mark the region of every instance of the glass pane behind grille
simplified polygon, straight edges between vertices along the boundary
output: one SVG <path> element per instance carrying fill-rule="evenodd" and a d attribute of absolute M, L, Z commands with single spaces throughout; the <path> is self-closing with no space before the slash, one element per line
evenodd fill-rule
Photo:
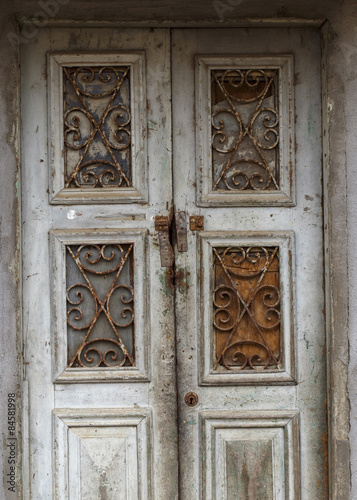
<path fill-rule="evenodd" d="M 135 366 L 134 327 L 133 251 L 133 244 L 121 244 L 107 244 L 66 245 L 66 284 L 67 306 L 68 362 L 68 367 L 77 368 L 83 368 Z"/>
<path fill-rule="evenodd" d="M 132 186 L 131 149 L 131 138 L 130 67 L 63 67 L 64 111 L 65 188 L 109 188 L 128 187 Z"/>
<path fill-rule="evenodd" d="M 228 69 L 226 70 L 211 70 L 211 91 L 213 182 L 214 190 L 261 191 L 279 190 L 279 100 L 278 96 L 279 86 L 279 77 L 278 70 L 270 69 Z"/>

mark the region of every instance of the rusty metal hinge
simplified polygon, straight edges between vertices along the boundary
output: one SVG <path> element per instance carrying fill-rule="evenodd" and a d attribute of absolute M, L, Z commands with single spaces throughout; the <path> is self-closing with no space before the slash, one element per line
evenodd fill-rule
<path fill-rule="evenodd" d="M 159 239 L 160 254 L 161 264 L 162 267 L 172 267 L 174 263 L 174 252 L 171 244 L 170 237 L 171 217 L 167 216 L 155 216 L 155 230 L 157 231 Z"/>

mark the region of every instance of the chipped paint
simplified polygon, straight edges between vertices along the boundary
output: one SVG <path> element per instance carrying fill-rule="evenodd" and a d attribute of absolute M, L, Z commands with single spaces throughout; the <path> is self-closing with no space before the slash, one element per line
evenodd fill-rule
<path fill-rule="evenodd" d="M 191 272 L 186 269 L 181 267 L 175 270 L 175 286 L 178 293 L 183 294 L 187 293 L 188 289 L 190 288 L 191 282 Z"/>
<path fill-rule="evenodd" d="M 328 303 L 332 294 L 332 308 L 327 307 L 327 316 L 332 319 L 332 334 L 337 329 L 328 351 L 331 355 L 331 414 L 332 436 L 333 488 L 330 498 L 347 499 L 349 495 L 349 456 L 348 443 L 349 421 L 349 405 L 346 387 L 348 381 L 347 300 L 348 286 L 343 290 L 339 283 L 347 283 L 346 252 L 341 252 L 349 233 L 352 246 L 350 253 L 350 291 L 352 299 L 355 290 L 353 245 L 355 233 L 353 215 L 346 216 L 346 207 L 353 209 L 353 195 L 346 202 L 346 169 L 353 178 L 355 167 L 350 158 L 354 144 L 355 128 L 346 125 L 344 118 L 349 112 L 351 120 L 354 115 L 349 96 L 354 95 L 355 80 L 349 74 L 354 65 L 347 66 L 347 72 L 340 70 L 356 46 L 355 19 L 352 11 L 353 3 L 349 0 L 340 5 L 330 0 L 306 3 L 296 1 L 290 2 L 285 11 L 278 11 L 279 6 L 276 1 L 268 3 L 258 0 L 258 2 L 244 2 L 239 8 L 239 20 L 232 16 L 223 20 L 222 25 L 284 26 L 288 25 L 319 26 L 328 17 L 330 24 L 325 24 L 327 51 L 327 81 L 324 88 L 328 97 L 327 110 L 332 114 L 329 120 L 325 153 L 331 152 L 331 159 L 327 159 L 325 182 L 329 184 L 331 199 L 325 202 L 329 236 L 326 252 L 332 256 L 327 264 L 331 269 L 331 287 L 327 287 Z M 131 24 L 140 22 L 146 25 L 173 26 L 175 21 L 186 26 L 199 22 L 202 10 L 198 2 L 185 5 L 185 20 L 182 19 L 182 5 L 170 1 L 157 7 L 154 18 L 152 6 L 145 1 L 138 12 L 131 9 L 114 9 L 105 1 L 86 11 L 80 11 L 75 2 L 71 4 L 71 15 L 76 21 L 68 20 L 68 9 L 61 7 L 57 23 L 62 25 L 95 26 L 113 23 L 116 27 L 130 20 Z M 16 79 L 10 78 L 9 67 L 17 67 L 16 56 L 5 38 L 17 31 L 12 23 L 15 15 L 21 18 L 38 10 L 37 1 L 29 1 L 20 6 L 10 1 L 4 3 L 2 13 L 3 49 L 2 65 L 4 76 L 2 82 L 4 109 L 3 114 L 10 124 L 13 120 L 13 100 L 8 98 L 10 89 L 6 82 L 11 81 L 11 88 L 16 90 Z M 6 272 L 2 274 L 8 296 L 12 296 L 13 288 L 19 284 L 18 278 L 11 277 L 8 281 L 8 271 L 16 273 L 16 266 L 7 265 L 7 255 L 13 255 L 12 235 L 15 226 L 12 199 L 18 195 L 7 182 L 12 175 L 14 162 L 6 154 L 6 140 L 3 136 L 3 166 L 6 172 L 3 177 L 3 190 L 7 195 L 1 197 L 3 226 L 5 230 L 2 234 L 2 260 L 5 264 Z M 4 305 L 2 315 L 5 324 L 9 326 L 3 333 L 3 338 L 11 343 L 13 332 L 20 331 L 19 325 L 12 327 L 14 318 L 19 314 L 18 302 L 14 301 L 11 307 Z M 356 399 L 353 387 L 355 358 L 353 342 L 351 348 L 351 400 L 353 412 L 356 407 Z M 208 4 L 204 6 L 206 19 L 201 26 L 217 25 L 217 15 Z M 16 366 L 12 353 L 6 353 L 6 382 Z M 352 306 L 350 310 L 351 326 L 355 320 L 356 314 Z M 20 250 L 19 227 L 16 249 Z M 355 435 L 355 425 L 352 420 L 352 440 Z M 75 47 L 80 37 L 70 43 Z M 20 256 L 16 253 L 15 261 L 19 264 Z M 287 17 L 277 19 L 276 13 Z M 79 31 L 83 39 L 85 33 L 83 29 Z M 15 57 L 11 62 L 9 54 Z M 351 225 L 347 232 L 347 224 Z"/>
<path fill-rule="evenodd" d="M 173 284 L 174 275 L 173 270 L 170 268 L 165 268 L 167 269 L 162 269 L 162 270 L 159 275 L 159 279 L 163 290 L 165 294 L 172 297 L 174 294 L 174 282 Z"/>

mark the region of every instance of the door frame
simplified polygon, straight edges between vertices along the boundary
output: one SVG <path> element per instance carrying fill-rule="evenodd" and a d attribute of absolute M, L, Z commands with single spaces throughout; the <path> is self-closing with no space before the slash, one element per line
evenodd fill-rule
<path fill-rule="evenodd" d="M 197 27 L 220 27 L 227 26 L 252 27 L 257 26 L 312 27 L 320 29 L 322 40 L 322 55 L 323 163 L 324 210 L 325 266 L 325 303 L 328 365 L 327 381 L 328 385 L 328 398 L 329 444 L 328 448 L 329 462 L 330 499 L 348 499 L 350 484 L 350 458 L 348 437 L 349 429 L 348 370 L 348 287 L 342 288 L 339 283 L 348 283 L 347 251 L 341 255 L 341 245 L 347 241 L 346 202 L 346 168 L 341 159 L 342 152 L 338 144 L 339 136 L 336 114 L 333 104 L 339 93 L 333 86 L 332 74 L 336 47 L 330 36 L 331 30 L 328 22 L 307 20 L 288 20 L 274 21 L 267 20 L 254 23 L 250 20 L 224 23 L 199 20 L 176 23 L 172 22 L 160 23 L 151 21 L 128 23 L 105 23 L 105 27 L 154 27 L 158 24 L 162 27 L 189 27 L 193 24 Z M 5 366 L 11 366 L 17 375 L 18 415 L 26 414 L 26 398 L 22 399 L 21 388 L 24 368 L 21 357 L 22 347 L 21 327 L 22 323 L 21 312 L 21 272 L 20 199 L 17 195 L 16 210 L 17 223 L 16 234 L 16 251 L 14 265 L 18 288 L 15 309 L 17 328 L 16 345 L 17 349 L 7 353 Z M 57 27 L 75 27 L 80 25 L 76 22 L 51 22 Z M 20 447 L 18 451 L 17 475 L 19 487 L 22 467 Z M 20 155 L 18 134 L 15 133 L 14 146 L 15 154 Z M 100 23 L 82 21 L 81 27 L 101 26 Z M 18 111 L 19 89 L 17 87 L 17 99 L 14 99 L 13 108 Z M 12 121 L 18 130 L 19 118 L 16 114 Z M 19 443 L 21 438 L 20 418 L 17 428 Z M 19 497 L 22 497 L 22 488 L 18 487 Z M 7 200 L 1 200 L 0 205 L 6 204 Z"/>

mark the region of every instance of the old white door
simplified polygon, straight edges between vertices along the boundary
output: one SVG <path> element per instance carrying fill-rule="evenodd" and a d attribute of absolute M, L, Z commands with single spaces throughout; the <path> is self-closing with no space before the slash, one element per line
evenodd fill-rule
<path fill-rule="evenodd" d="M 172 202 L 171 173 L 171 128 L 170 43 L 168 30 L 48 30 L 42 31 L 35 40 L 22 48 L 22 130 L 23 238 L 24 360 L 28 405 L 25 409 L 25 498 L 33 500 L 58 499 L 131 499 L 173 499 L 177 497 L 177 426 L 173 295 L 167 269 L 161 266 L 154 223 L 156 215 L 167 216 Z"/>
<path fill-rule="evenodd" d="M 47 29 L 22 49 L 23 283 L 24 315 L 24 478 L 25 499 L 163 499 L 202 500 L 327 498 L 324 472 L 326 444 L 321 187 L 320 58 L 319 36 L 314 30 L 236 29 L 199 30 L 93 29 Z M 174 262 L 168 232 L 173 204 L 178 228 Z"/>
<path fill-rule="evenodd" d="M 174 30 L 172 39 L 174 198 L 176 210 L 195 216 L 188 234 L 188 252 L 176 253 L 176 304 L 179 406 L 180 500 L 271 500 L 324 499 L 328 497 L 326 477 L 325 357 L 321 169 L 320 41 L 318 31 L 293 29 Z"/>

